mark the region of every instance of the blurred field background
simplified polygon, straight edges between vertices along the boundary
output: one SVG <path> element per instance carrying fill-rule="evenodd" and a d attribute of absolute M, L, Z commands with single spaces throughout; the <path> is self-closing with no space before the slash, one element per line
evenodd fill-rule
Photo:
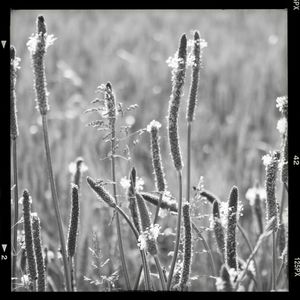
<path fill-rule="evenodd" d="M 98 116 L 82 113 L 91 106 L 90 102 L 96 97 L 95 90 L 99 84 L 111 81 L 117 100 L 128 106 L 137 103 L 139 108 L 118 120 L 125 125 L 133 124 L 130 133 L 145 127 L 153 119 L 162 123 L 161 134 L 161 144 L 163 161 L 169 188 L 173 195 L 177 195 L 177 183 L 169 151 L 166 126 L 166 119 L 171 88 L 171 72 L 165 61 L 175 53 L 181 33 L 185 33 L 192 39 L 192 30 L 198 29 L 208 45 L 203 51 L 203 68 L 200 76 L 199 101 L 193 126 L 192 145 L 192 184 L 197 186 L 200 176 L 204 176 L 204 187 L 226 200 L 233 184 L 238 186 L 245 214 L 239 219 L 254 243 L 257 236 L 257 229 L 244 194 L 257 178 L 262 186 L 264 179 L 264 167 L 261 160 L 262 154 L 280 147 L 280 136 L 275 127 L 280 114 L 275 106 L 276 98 L 287 94 L 287 12 L 283 10 L 79 10 L 13 10 L 11 16 L 11 43 L 17 48 L 17 55 L 21 60 L 16 89 L 20 135 L 18 139 L 19 195 L 24 188 L 28 188 L 33 198 L 33 206 L 41 218 L 43 244 L 56 254 L 58 246 L 58 237 L 47 174 L 40 115 L 35 108 L 32 71 L 29 52 L 26 46 L 29 36 L 35 32 L 36 17 L 41 13 L 45 18 L 49 33 L 58 37 L 53 46 L 49 47 L 46 57 L 46 72 L 50 97 L 49 128 L 53 165 L 64 223 L 68 224 L 70 205 L 70 179 L 69 164 L 79 156 L 84 158 L 88 171 L 84 174 L 81 195 L 81 214 L 77 263 L 79 290 L 99 290 L 98 286 L 82 281 L 82 275 L 92 278 L 95 274 L 92 265 L 92 256 L 87 247 L 92 247 L 92 231 L 96 231 L 104 261 L 110 257 L 110 262 L 102 269 L 103 275 L 108 275 L 117 270 L 120 266 L 114 222 L 110 225 L 112 212 L 97 200 L 85 181 L 85 175 L 106 180 L 110 179 L 109 160 L 100 160 L 108 155 L 109 148 L 102 140 L 103 134 L 85 125 Z M 145 132 L 135 145 L 132 138 L 127 140 L 132 160 L 128 162 L 122 159 L 117 160 L 117 179 L 127 176 L 132 164 L 137 168 L 138 176 L 144 178 L 146 191 L 154 190 L 149 139 L 149 135 Z M 208 277 L 211 273 L 201 242 L 195 243 L 192 272 L 201 276 L 192 282 L 192 290 L 214 290 L 214 280 Z M 138 267 L 137 258 L 139 254 L 132 234 L 126 224 L 123 228 L 124 244 L 131 280 L 135 278 Z M 185 119 L 186 102 L 190 83 L 190 69 L 187 76 L 181 108 L 180 131 L 182 152 L 185 161 L 186 128 Z M 159 238 L 162 253 L 161 262 L 168 267 L 171 258 L 166 255 L 172 248 L 171 237 L 166 236 Z M 56 285 L 60 290 L 61 280 L 54 264 L 49 270 Z M 268 274 L 269 253 L 260 253 L 259 261 Z M 245 260 L 250 253 L 240 237 L 239 254 Z M 174 229 L 175 217 L 164 218 L 161 223 L 163 231 L 171 225 Z M 205 234 L 216 252 L 214 237 L 209 231 Z M 127 209 L 122 188 L 118 187 L 123 207 Z M 118 288 L 124 287 L 123 275 L 116 284 Z M 202 213 L 210 211 L 209 205 L 203 204 Z M 208 226 L 204 217 L 200 225 Z M 266 274 L 264 279 L 267 283 L 269 279 Z"/>

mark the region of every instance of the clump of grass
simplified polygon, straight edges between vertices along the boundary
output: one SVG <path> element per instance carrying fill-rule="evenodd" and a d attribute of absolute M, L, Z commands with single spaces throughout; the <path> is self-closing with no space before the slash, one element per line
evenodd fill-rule
<path fill-rule="evenodd" d="M 55 41 L 53 35 L 48 35 L 45 21 L 43 16 L 38 16 L 37 20 L 36 33 L 32 36 L 27 44 L 29 50 L 31 54 L 34 79 L 34 88 L 36 95 L 36 107 L 39 111 L 42 117 L 45 150 L 46 154 L 48 172 L 49 176 L 51 191 L 59 234 L 61 246 L 67 291 L 71 291 L 71 279 L 66 250 L 66 246 L 62 221 L 59 206 L 59 202 L 54 177 L 52 166 L 51 153 L 49 143 L 49 139 L 47 118 L 47 114 L 50 109 L 48 98 L 47 84 L 45 70 L 45 56 L 47 49 Z"/>
<path fill-rule="evenodd" d="M 38 274 L 37 281 L 37 291 L 40 292 L 44 292 L 46 289 L 45 268 L 44 259 L 43 260 L 42 248 L 41 231 L 40 220 L 37 214 L 32 214 L 32 221 L 33 237 L 35 253 L 37 266 L 37 276 Z"/>
<path fill-rule="evenodd" d="M 115 209 L 121 214 L 128 224 L 134 234 L 137 241 L 139 240 L 139 234 L 132 222 L 131 222 L 129 218 L 123 210 L 115 203 L 113 198 L 106 189 L 103 188 L 100 183 L 95 182 L 92 178 L 88 176 L 87 178 L 87 182 L 96 195 L 105 202 L 111 207 Z M 151 289 L 150 280 L 150 274 L 148 265 L 144 249 L 140 249 L 142 260 L 144 271 L 145 277 L 145 281 L 146 289 L 150 290 Z"/>

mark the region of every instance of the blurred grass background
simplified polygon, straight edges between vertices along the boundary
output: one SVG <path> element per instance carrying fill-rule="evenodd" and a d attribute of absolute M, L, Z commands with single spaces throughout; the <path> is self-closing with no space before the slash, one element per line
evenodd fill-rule
<path fill-rule="evenodd" d="M 101 161 L 108 153 L 108 145 L 103 142 L 101 133 L 85 125 L 96 117 L 82 113 L 91 106 L 89 102 L 96 97 L 95 90 L 100 83 L 111 82 L 117 99 L 126 106 L 138 104 L 138 109 L 120 120 L 125 124 L 133 124 L 130 133 L 145 127 L 153 119 L 162 123 L 161 136 L 162 156 L 169 188 L 173 194 L 177 196 L 177 183 L 169 151 L 166 127 L 166 118 L 171 90 L 171 72 L 166 63 L 167 58 L 175 53 L 181 33 L 185 33 L 192 39 L 192 30 L 198 29 L 208 45 L 203 51 L 203 68 L 200 76 L 199 101 L 193 126 L 192 145 L 192 184 L 197 186 L 200 176 L 204 177 L 204 185 L 225 201 L 233 184 L 238 185 L 245 209 L 241 222 L 250 233 L 254 233 L 249 206 L 243 197 L 256 178 L 263 184 L 264 170 L 261 160 L 263 154 L 280 146 L 280 136 L 275 127 L 280 116 L 275 104 L 276 97 L 287 94 L 287 11 L 281 10 L 75 10 L 13 10 L 11 16 L 11 43 L 17 48 L 17 55 L 21 60 L 17 82 L 18 114 L 20 133 L 18 140 L 19 189 L 28 188 L 32 195 L 34 210 L 38 212 L 43 230 L 43 241 L 53 252 L 57 251 L 58 237 L 47 176 L 40 115 L 35 108 L 32 71 L 29 53 L 26 46 L 29 36 L 35 32 L 36 17 L 40 14 L 44 15 L 49 33 L 58 38 L 46 54 L 46 71 L 50 101 L 49 126 L 53 165 L 64 223 L 68 224 L 70 204 L 70 184 L 71 176 L 67 166 L 81 155 L 89 169 L 87 174 L 97 178 L 110 179 L 109 160 Z M 109 274 L 120 266 L 120 261 L 114 258 L 118 255 L 114 225 L 108 226 L 112 215 L 108 208 L 98 202 L 86 184 L 84 175 L 82 188 L 78 264 L 85 265 L 80 256 L 87 257 L 81 249 L 86 249 L 86 238 L 90 239 L 92 229 L 97 232 L 104 258 L 112 258 L 105 272 Z M 145 182 L 145 191 L 155 190 L 152 171 L 149 137 L 145 132 L 135 146 L 130 138 L 128 144 L 132 158 L 131 162 Z M 124 225 L 125 248 L 133 250 L 126 252 L 132 281 L 138 269 L 136 258 L 138 254 L 133 237 Z M 187 76 L 181 109 L 180 124 L 181 147 L 185 160 L 185 111 L 190 81 L 190 69 Z M 203 263 L 207 260 L 206 254 L 195 254 L 193 272 L 208 275 L 210 268 Z M 194 290 L 212 289 L 211 279 L 201 278 L 191 285 Z M 118 163 L 117 178 L 127 176 L 131 164 L 121 159 Z M 241 244 L 241 256 L 247 259 L 247 249 Z M 91 284 L 82 283 L 81 289 L 96 289 Z M 163 227 L 175 223 L 171 216 Z M 90 275 L 92 268 L 88 262 L 86 273 Z M 126 201 L 121 197 L 123 207 L 127 207 Z M 171 258 L 161 259 L 166 265 Z M 122 277 L 118 285 L 124 285 Z"/>

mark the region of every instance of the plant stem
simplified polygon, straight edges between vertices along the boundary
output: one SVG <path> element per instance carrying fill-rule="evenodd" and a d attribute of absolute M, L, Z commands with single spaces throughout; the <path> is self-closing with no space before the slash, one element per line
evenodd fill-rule
<path fill-rule="evenodd" d="M 285 264 L 284 265 L 284 261 L 283 260 L 280 266 L 279 272 L 278 272 L 276 280 L 276 284 L 278 284 L 279 279 Z"/>
<path fill-rule="evenodd" d="M 13 161 L 14 191 L 14 221 L 13 242 L 13 252 L 12 273 L 12 278 L 13 278 L 12 282 L 13 286 L 12 285 L 12 290 L 15 291 L 16 287 L 16 270 L 17 250 L 17 239 L 18 221 L 19 217 L 18 206 L 18 178 L 17 157 L 17 140 L 13 138 L 12 144 L 13 142 Z"/>
<path fill-rule="evenodd" d="M 165 291 L 166 289 L 166 284 L 164 276 L 160 263 L 159 259 L 157 255 L 155 255 L 154 258 L 156 265 L 159 275 L 161 283 L 162 289 L 163 290 Z"/>
<path fill-rule="evenodd" d="M 212 272 L 212 276 L 216 276 L 217 272 L 216 271 L 215 262 L 213 257 L 212 252 L 209 246 L 204 237 L 201 233 L 200 231 L 193 222 L 191 222 L 193 230 L 197 233 L 198 237 L 202 240 L 203 245 L 209 256 L 211 264 Z"/>
<path fill-rule="evenodd" d="M 123 247 L 120 223 L 118 212 L 116 212 L 116 222 L 117 230 L 118 242 L 121 260 L 123 270 L 126 284 L 128 290 L 131 290 L 131 287 L 127 268 L 126 264 L 124 251 Z M 115 156 L 115 129 L 113 125 L 112 129 L 111 148 L 111 167 L 113 186 L 113 192 L 116 204 L 118 205 L 117 192 L 116 182 L 115 165 L 115 159 L 114 154 Z"/>
<path fill-rule="evenodd" d="M 150 290 L 151 288 L 151 282 L 149 269 L 146 258 L 145 252 L 144 250 L 140 250 L 143 265 L 144 269 L 144 273 L 146 289 Z M 132 222 L 131 222 L 129 218 L 123 210 L 117 205 L 115 209 L 116 209 L 117 213 L 120 213 L 124 218 L 132 230 L 135 236 L 136 240 L 138 240 L 139 236 L 139 234 Z M 136 281 L 139 281 L 139 277 L 138 280 Z"/>
<path fill-rule="evenodd" d="M 57 192 L 55 184 L 53 172 L 52 168 L 51 155 L 49 143 L 48 128 L 47 119 L 47 115 L 42 115 L 42 119 L 44 138 L 45 147 L 47 162 L 51 191 L 56 218 L 58 227 L 61 246 L 61 250 L 62 254 L 64 269 L 66 281 L 66 285 L 67 291 L 71 291 L 72 290 L 71 285 L 71 279 L 69 266 L 67 256 L 66 250 L 66 246 L 63 229 L 63 225 L 60 212 L 58 200 Z"/>
<path fill-rule="evenodd" d="M 248 247 L 250 251 L 250 255 L 253 251 L 253 248 L 248 237 L 247 236 L 242 226 L 238 223 L 237 226 L 244 239 L 245 240 Z M 257 264 L 255 259 L 253 257 L 254 267 L 255 265 L 256 274 L 258 278 L 258 282 L 260 283 L 262 282 L 260 276 L 260 272 L 258 270 Z"/>
<path fill-rule="evenodd" d="M 182 171 L 180 170 L 177 171 L 179 188 L 178 207 L 177 226 L 176 243 L 175 245 L 173 257 L 169 274 L 167 286 L 167 290 L 170 290 L 173 274 L 177 258 L 179 248 L 180 238 L 181 221 L 182 209 Z"/>
<path fill-rule="evenodd" d="M 135 282 L 133 290 L 136 291 L 134 290 L 138 290 L 139 283 L 143 268 L 143 266 L 142 264 L 139 268 L 138 274 Z"/>
<path fill-rule="evenodd" d="M 188 121 L 187 124 L 187 176 L 186 193 L 186 201 L 189 202 L 190 202 L 190 176 L 191 154 L 191 138 L 192 124 L 193 123 Z"/>
<path fill-rule="evenodd" d="M 276 234 L 274 230 L 272 233 L 272 242 L 273 246 L 272 257 L 272 290 L 275 291 L 276 291 Z"/>

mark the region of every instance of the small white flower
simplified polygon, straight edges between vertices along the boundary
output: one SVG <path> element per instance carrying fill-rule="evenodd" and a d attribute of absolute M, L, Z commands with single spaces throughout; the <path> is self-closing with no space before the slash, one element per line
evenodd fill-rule
<path fill-rule="evenodd" d="M 287 120 L 286 118 L 282 118 L 278 120 L 277 125 L 277 129 L 281 134 L 285 134 L 286 133 L 288 124 L 287 125 Z"/>
<path fill-rule="evenodd" d="M 150 132 L 151 132 L 152 127 L 156 127 L 158 130 L 161 126 L 161 125 L 158 121 L 152 120 L 147 126 L 147 131 Z"/>
<path fill-rule="evenodd" d="M 22 285 L 26 286 L 29 285 L 30 282 L 29 275 L 26 275 L 26 274 L 22 276 L 21 279 Z"/>
<path fill-rule="evenodd" d="M 235 282 L 237 277 L 238 273 L 234 268 L 230 268 L 228 271 L 228 272 L 230 276 L 230 280 L 231 282 Z"/>
<path fill-rule="evenodd" d="M 224 282 L 221 277 L 216 277 L 216 283 L 215 281 L 216 287 L 216 289 L 219 291 L 223 291 L 224 287 Z"/>
<path fill-rule="evenodd" d="M 245 197 L 249 202 L 249 203 L 252 207 L 255 203 L 255 200 L 257 195 L 259 196 L 260 200 L 265 200 L 266 198 L 266 193 L 265 189 L 261 188 L 253 187 L 248 189 L 245 195 Z"/>
<path fill-rule="evenodd" d="M 166 61 L 166 62 L 169 68 L 170 67 L 172 69 L 177 69 L 180 61 L 180 59 L 178 59 L 178 51 L 176 51 L 174 55 L 169 57 Z"/>
<path fill-rule="evenodd" d="M 122 177 L 120 181 L 120 184 L 122 187 L 123 188 L 126 190 L 127 189 L 130 187 L 130 180 L 126 177 Z"/>
<path fill-rule="evenodd" d="M 208 47 L 208 43 L 203 39 L 200 39 L 200 49 L 202 49 Z"/>
<path fill-rule="evenodd" d="M 80 171 L 83 173 L 87 171 L 88 171 L 88 169 L 87 165 L 83 162 L 82 162 L 80 167 Z"/>
<path fill-rule="evenodd" d="M 54 259 L 54 255 L 53 251 L 49 250 L 47 252 L 47 259 L 48 261 L 52 261 Z"/>
<path fill-rule="evenodd" d="M 77 169 L 77 163 L 75 162 L 71 162 L 68 167 L 68 169 L 71 175 L 74 175 L 76 173 Z M 82 173 L 87 171 L 88 169 L 87 165 L 83 162 L 82 162 L 80 166 L 80 170 Z"/>
<path fill-rule="evenodd" d="M 141 251 L 142 250 L 146 249 L 146 238 L 144 233 L 141 233 L 138 239 L 138 244 L 137 244 Z"/>
<path fill-rule="evenodd" d="M 287 106 L 288 100 L 287 96 L 281 96 L 283 97 L 278 97 L 276 100 L 276 106 L 279 110 L 282 114 L 283 113 L 284 107 Z"/>
<path fill-rule="evenodd" d="M 75 162 L 71 162 L 68 167 L 69 172 L 73 175 L 75 174 L 77 167 L 76 168 L 76 163 Z"/>
<path fill-rule="evenodd" d="M 269 154 L 267 154 L 262 157 L 263 164 L 267 167 L 272 161 L 272 156 Z"/>
<path fill-rule="evenodd" d="M 149 228 L 141 233 L 138 239 L 138 245 L 141 250 L 146 249 L 148 240 L 156 240 L 159 234 L 161 228 L 159 224 L 152 224 Z"/>
<path fill-rule="evenodd" d="M 251 260 L 248 266 L 248 270 L 255 276 L 256 272 L 254 264 L 254 262 L 255 261 Z"/>
<path fill-rule="evenodd" d="M 20 69 L 19 62 L 20 64 L 21 59 L 19 57 L 15 57 L 15 60 L 14 58 L 13 63 L 14 69 Z"/>
<path fill-rule="evenodd" d="M 137 177 L 136 180 L 136 189 L 138 192 L 143 191 L 144 187 L 143 187 L 145 183 L 143 179 L 144 178 Z"/>
<path fill-rule="evenodd" d="M 24 196 L 20 197 L 20 199 L 18 201 L 19 204 L 22 205 L 23 205 L 23 199 L 24 201 L 23 197 Z M 32 204 L 32 198 L 33 197 L 29 196 L 29 203 Z"/>
<path fill-rule="evenodd" d="M 40 36 L 37 34 L 33 34 L 29 37 L 29 41 L 27 43 L 28 50 L 33 54 L 36 52 L 38 43 L 40 39 Z M 53 34 L 48 35 L 46 32 L 45 37 L 45 49 L 46 51 L 48 47 L 52 45 L 57 38 L 55 38 Z"/>
<path fill-rule="evenodd" d="M 245 292 L 245 287 L 244 286 L 240 284 L 237 290 L 237 292 Z"/>
<path fill-rule="evenodd" d="M 160 209 L 158 215 L 160 218 L 166 218 L 164 217 L 168 216 L 168 211 L 164 209 Z"/>
<path fill-rule="evenodd" d="M 159 224 L 154 224 L 153 226 L 152 224 L 148 230 L 148 237 L 152 239 L 156 240 L 159 234 L 161 228 Z"/>

